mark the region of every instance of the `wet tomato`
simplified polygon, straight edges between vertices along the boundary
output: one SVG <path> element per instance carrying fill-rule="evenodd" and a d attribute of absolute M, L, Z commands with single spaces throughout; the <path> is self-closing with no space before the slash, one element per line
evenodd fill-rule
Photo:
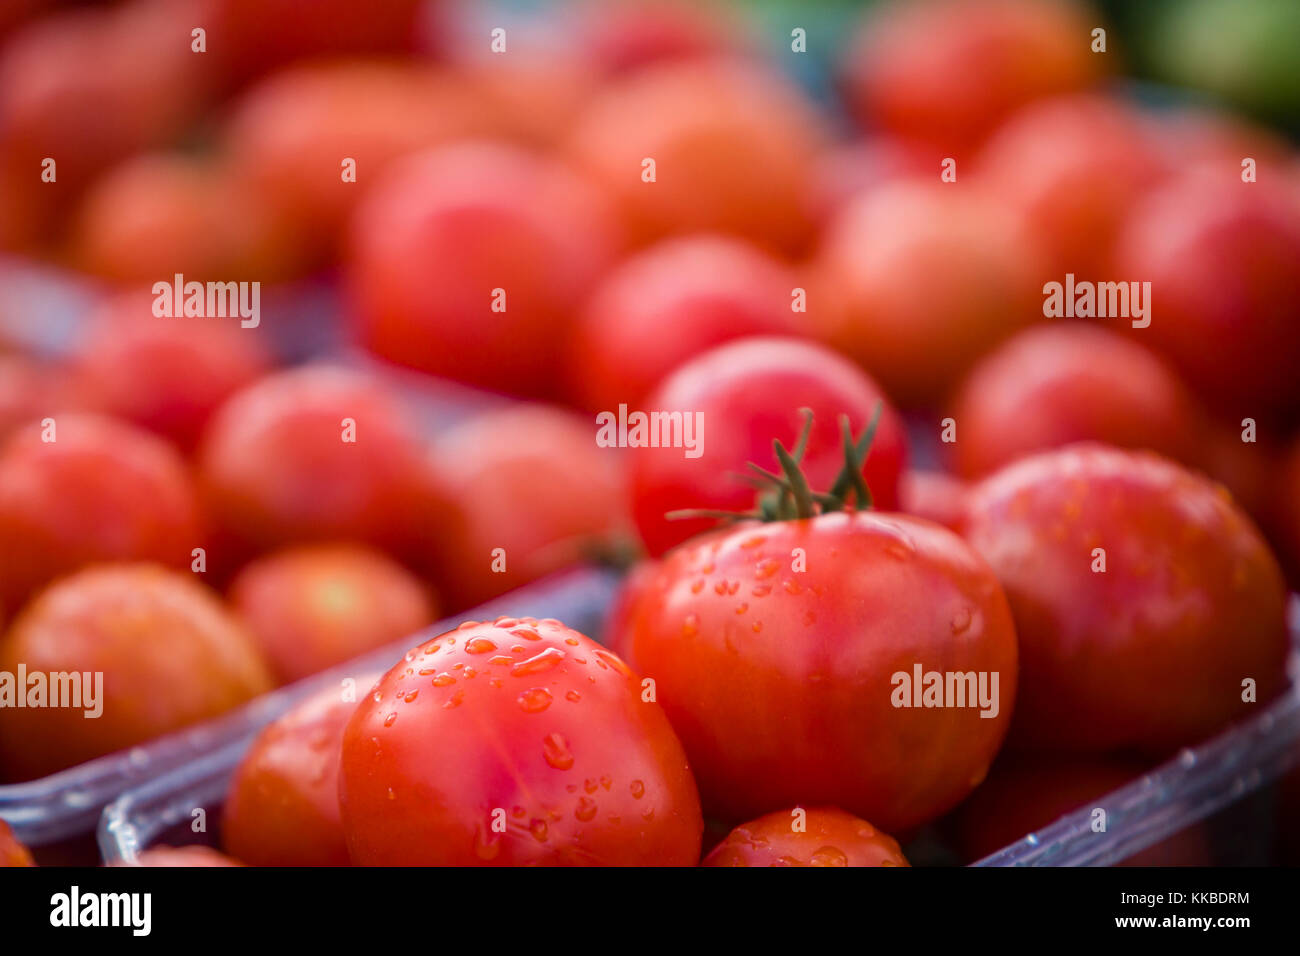
<path fill-rule="evenodd" d="M 501 618 L 491 623 L 467 623 L 410 651 L 361 703 L 344 732 L 340 792 L 344 830 L 353 862 L 364 865 L 692 865 L 698 862 L 703 825 L 696 788 L 682 748 L 662 709 L 648 698 L 642 681 L 615 655 L 556 621 Z"/>
<path fill-rule="evenodd" d="M 229 602 L 253 634 L 280 681 L 286 684 L 343 662 L 375 648 L 413 635 L 436 620 L 436 605 L 429 591 L 411 572 L 382 553 L 362 546 L 321 544 L 292 547 L 263 556 L 243 568 L 230 585 Z"/>
<path fill-rule="evenodd" d="M 781 867 L 906 867 L 910 865 L 895 840 L 865 821 L 836 808 L 824 807 L 774 812 L 732 830 L 725 840 L 710 852 L 701 865 L 708 867 L 748 867 L 752 866 Z"/>
<path fill-rule="evenodd" d="M 1020 644 L 1021 684 L 1012 741 L 1026 747 L 1098 752 L 1128 747 L 1159 754 L 1196 742 L 1252 710 L 1245 687 L 1249 678 L 1255 699 L 1266 702 L 1286 685 L 1286 591 L 1278 565 L 1256 528 L 1219 485 L 1158 456 L 1085 443 L 1024 458 L 972 486 L 967 501 L 965 536 L 993 567 L 1010 600 Z"/>
<path fill-rule="evenodd" d="M 0 728 L 0 772 L 8 779 L 29 779 L 144 742 L 165 733 L 220 714 L 271 688 L 271 678 L 254 642 L 212 592 L 187 574 L 151 565 L 123 564 L 92 567 L 55 583 L 26 606 L 0 642 L 0 670 L 17 675 L 20 664 L 29 676 L 26 707 L 9 709 Z M 70 693 L 80 686 L 80 706 L 50 706 L 54 695 Z M 53 684 L 47 675 L 62 672 L 77 676 L 77 684 Z M 46 686 L 45 706 L 32 706 L 34 687 Z M 45 684 L 31 682 L 38 673 Z"/>

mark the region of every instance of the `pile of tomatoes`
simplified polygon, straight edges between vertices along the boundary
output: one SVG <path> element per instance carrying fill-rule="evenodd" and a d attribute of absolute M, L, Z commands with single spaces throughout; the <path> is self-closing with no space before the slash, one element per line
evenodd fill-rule
<path fill-rule="evenodd" d="M 1067 0 L 915 0 L 872 7 L 836 56 L 841 110 L 827 110 L 788 78 L 804 27 L 751 21 L 743 7 L 669 0 L 557 5 L 547 31 L 526 19 L 497 26 L 452 3 L 318 1 L 305 17 L 291 0 L 143 0 L 68 9 L 35 0 L 11 22 L 0 12 L 0 241 L 7 276 L 41 262 L 91 289 L 93 306 L 53 352 L 36 347 L 49 316 L 13 294 L 0 299 L 0 673 L 101 675 L 98 718 L 20 687 L 0 711 L 0 783 L 35 779 L 229 711 L 263 693 L 407 638 L 415 645 L 387 671 L 326 686 L 263 731 L 231 778 L 215 848 L 147 849 L 139 862 L 157 865 L 910 865 L 899 844 L 938 831 L 954 859 L 972 861 L 1262 708 L 1287 690 L 1287 573 L 1300 567 L 1300 158 L 1286 137 L 1245 117 L 1195 106 L 1148 110 L 1122 91 L 1120 52 L 1095 49 L 1096 12 Z M 602 634 L 585 635 L 546 615 L 474 619 L 473 607 L 587 559 L 620 563 L 627 575 Z M 1045 318 L 1045 283 L 1146 283 L 1149 320 Z M 261 317 L 157 314 L 155 284 L 179 279 L 263 284 Z M 343 353 L 298 357 L 287 305 L 323 284 L 336 291 Z M 436 378 L 499 396 L 452 425 L 427 423 L 413 395 Z M 599 422 L 633 412 L 664 416 L 663 441 L 598 441 Z M 1210 862 L 1199 830 L 1149 851 L 1142 862 Z M 32 862 L 0 822 L 0 864 Z M 465 622 L 435 637 L 418 633 L 448 616 Z"/>

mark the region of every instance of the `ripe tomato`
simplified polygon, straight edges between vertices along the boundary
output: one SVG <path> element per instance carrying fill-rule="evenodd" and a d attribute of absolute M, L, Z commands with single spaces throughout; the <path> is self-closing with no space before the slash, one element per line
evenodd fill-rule
<path fill-rule="evenodd" d="M 344 728 L 358 705 L 354 695 L 344 696 L 340 688 L 328 687 L 303 701 L 263 730 L 252 744 L 231 779 L 222 814 L 222 843 L 227 852 L 245 864 L 257 866 L 346 866 L 350 862 L 340 820 L 338 788 L 340 753 Z M 364 694 L 378 682 L 378 673 L 356 679 L 355 689 Z"/>
<path fill-rule="evenodd" d="M 698 860 L 703 826 L 696 788 L 680 744 L 659 705 L 644 700 L 642 683 L 615 655 L 557 621 L 501 618 L 491 623 L 468 623 L 410 651 L 361 703 L 344 732 L 340 792 L 344 831 L 353 861 L 363 865 L 694 865 Z"/>
<path fill-rule="evenodd" d="M 958 478 L 940 471 L 920 469 L 911 469 L 902 474 L 899 487 L 899 510 L 959 532 L 965 511 L 966 483 Z"/>
<path fill-rule="evenodd" d="M 161 439 L 127 424 L 94 415 L 71 413 L 54 417 L 48 426 L 34 421 L 16 431 L 0 449 L 0 606 L 12 611 L 30 592 L 59 576 L 95 562 L 118 560 L 154 561 L 177 568 L 189 567 L 193 549 L 204 544 L 199 510 L 191 480 L 179 455 Z"/>
<path fill-rule="evenodd" d="M 12 830 L 4 820 L 0 818 L 0 868 L 11 867 L 30 867 L 36 865 L 30 852 L 13 834 Z"/>
<path fill-rule="evenodd" d="M 181 847 L 159 846 L 150 848 L 138 854 L 133 863 L 123 865 L 145 867 L 238 867 L 244 864 L 225 855 L 210 847 L 202 845 L 190 845 Z"/>
<path fill-rule="evenodd" d="M 436 508 L 423 465 L 421 439 L 394 396 L 378 381 L 364 373 L 328 365 L 311 365 L 269 375 L 233 396 L 212 418 L 198 453 L 200 476 L 212 514 L 236 553 L 248 548 L 263 549 L 304 540 L 355 540 L 402 551 L 409 545 L 414 527 L 434 524 L 428 510 Z"/>
<path fill-rule="evenodd" d="M 356 307 L 356 330 L 366 347 L 392 361 L 502 391 L 532 395 L 555 391 L 553 368 L 562 358 L 562 345 L 573 312 L 618 248 L 618 233 L 602 196 L 556 163 L 511 146 L 469 142 L 409 157 L 366 198 L 353 221 L 351 277 Z"/>
<path fill-rule="evenodd" d="M 1278 565 L 1255 527 L 1219 486 L 1156 455 L 1085 444 L 1033 455 L 994 473 L 970 489 L 965 527 L 966 538 L 990 563 L 1008 594 L 1020 643 L 1022 681 L 1012 740 L 1022 746 L 1096 752 L 1131 747 L 1158 754 L 1196 742 L 1253 709 L 1243 701 L 1243 680 L 1255 680 L 1259 701 L 1266 701 L 1286 686 L 1285 586 Z"/>
<path fill-rule="evenodd" d="M 0 354 L 0 442 L 20 427 L 61 410 L 71 397 L 70 390 L 66 384 L 63 369 L 17 354 Z"/>
<path fill-rule="evenodd" d="M 263 201 L 273 204 L 298 226 L 302 241 L 313 247 L 312 260 L 333 258 L 341 231 L 360 198 L 383 180 L 394 161 L 409 152 L 441 144 L 475 129 L 474 102 L 453 78 L 423 66 L 377 60 L 313 63 L 275 73 L 248 92 L 237 106 L 225 133 L 226 147 L 240 170 L 256 186 Z M 355 180 L 343 178 L 345 158 L 355 162 Z"/>
<path fill-rule="evenodd" d="M 294 546 L 265 556 L 244 567 L 230 586 L 229 601 L 252 633 L 281 683 L 292 682 L 404 637 L 410 636 L 437 620 L 436 604 L 420 580 L 385 554 L 354 544 Z"/>
<path fill-rule="evenodd" d="M 1193 452 L 1193 436 L 1199 433 L 1200 415 L 1189 392 L 1169 365 L 1134 339 L 1086 323 L 1063 323 L 1040 326 L 1022 331 L 979 361 L 963 383 L 953 403 L 957 442 L 948 446 L 955 469 L 970 478 L 984 474 L 1033 452 L 1086 440 L 1096 440 L 1124 448 L 1149 449 L 1183 461 Z"/>
<path fill-rule="evenodd" d="M 57 582 L 31 602 L 0 641 L 0 670 L 16 674 L 21 663 L 29 676 L 29 688 L 18 688 L 32 701 L 31 674 L 79 673 L 83 706 L 49 706 L 57 690 L 48 678 L 47 706 L 8 709 L 0 730 L 0 772 L 9 780 L 29 780 L 142 742 L 226 711 L 271 688 L 271 678 L 252 640 L 213 593 L 186 574 L 151 565 L 127 564 L 93 567 Z M 102 688 L 90 686 L 94 672 L 102 672 Z M 97 718 L 85 715 L 99 709 Z"/>
<path fill-rule="evenodd" d="M 1168 355 L 1196 388 L 1208 394 L 1225 418 L 1260 417 L 1298 407 L 1294 370 L 1300 361 L 1300 325 L 1295 320 L 1295 303 L 1300 300 L 1300 221 L 1292 198 L 1282 184 L 1263 180 L 1251 184 L 1216 176 L 1200 168 L 1170 180 L 1133 211 L 1117 246 L 1115 275 L 1151 281 L 1151 301 L 1158 303 L 1149 328 L 1130 329 L 1130 334 Z"/>
<path fill-rule="evenodd" d="M 964 862 L 975 862 L 1014 843 L 1070 813 L 1085 808 L 1113 811 L 1117 808 L 1100 799 L 1138 779 L 1150 768 L 1148 764 L 1123 758 L 1090 758 L 1072 754 L 1064 758 L 1038 756 L 1001 757 L 988 777 L 956 811 L 949 822 L 956 848 Z M 1116 864 L 1120 866 L 1209 866 L 1213 864 L 1208 836 L 1203 826 L 1196 824 Z M 1094 834 L 1100 839 L 1114 829 Z"/>
<path fill-rule="evenodd" d="M 1142 279 L 1142 275 L 1110 275 L 1111 255 L 1116 237 L 1134 203 L 1167 171 L 1140 117 L 1124 104 L 1092 94 L 1039 100 L 1008 119 L 982 148 L 977 161 L 977 174 L 1025 225 L 1044 254 L 1048 276 L 1063 282 L 1067 271 L 1089 281 Z"/>
<path fill-rule="evenodd" d="M 816 151 L 824 136 L 812 107 L 778 77 L 754 67 L 729 61 L 697 60 L 645 67 L 607 88 L 581 117 L 567 148 L 574 162 L 615 195 L 634 236 L 641 242 L 672 234 L 706 231 L 733 233 L 778 251 L 799 251 L 809 238 L 811 227 L 809 200 Z M 654 181 L 649 180 L 647 160 L 654 160 Z"/>
<path fill-rule="evenodd" d="M 1294 158 L 1289 142 L 1275 131 L 1238 116 L 1201 107 L 1179 109 L 1157 111 L 1149 120 L 1152 131 L 1166 158 L 1166 163 L 1186 168 L 1194 164 L 1204 165 L 1223 178 L 1239 180 L 1243 170 L 1242 161 L 1248 157 L 1255 160 L 1257 179 L 1285 179 Z"/>
<path fill-rule="evenodd" d="M 710 519 L 670 520 L 664 514 L 677 509 L 742 510 L 754 502 L 754 490 L 737 478 L 751 461 L 770 470 L 779 467 L 771 443 L 774 436 L 792 442 L 801 427 L 801 408 L 811 408 L 815 418 L 802 463 L 814 488 L 829 485 L 842 465 L 842 443 L 836 416 L 847 415 L 855 435 L 867 425 L 880 403 L 881 419 L 863 473 L 879 508 L 892 509 L 897 505 L 897 480 L 906 460 L 906 439 L 901 421 L 873 379 L 845 359 L 817 344 L 775 337 L 753 337 L 722 345 L 684 364 L 660 384 L 644 404 L 647 410 L 682 413 L 703 423 L 698 457 L 686 457 L 687 449 L 675 447 L 636 448 L 630 457 L 634 518 L 649 552 L 655 556 L 715 524 Z"/>
<path fill-rule="evenodd" d="M 988 565 L 953 533 L 920 518 L 870 512 L 837 512 L 803 520 L 742 524 L 683 545 L 667 555 L 634 610 L 629 647 L 677 731 L 696 772 L 706 813 L 727 820 L 741 820 L 801 801 L 838 806 L 895 831 L 925 823 L 957 803 L 983 778 L 1009 725 L 1016 691 L 1016 639 L 1007 602 Z M 916 669 L 945 675 L 962 673 L 983 681 L 989 706 L 914 707 L 906 685 Z"/>
<path fill-rule="evenodd" d="M 617 592 L 606 613 L 600 641 L 635 669 L 635 663 L 630 654 L 629 641 L 632 622 L 634 621 L 637 603 L 657 574 L 657 562 L 653 560 L 644 560 L 637 563 L 629 570 L 619 586 Z"/>
<path fill-rule="evenodd" d="M 257 330 L 240 328 L 237 319 L 159 318 L 152 315 L 150 298 L 126 293 L 106 302 L 79 338 L 70 360 L 72 384 L 82 402 L 161 434 L 186 451 L 192 450 L 209 417 L 227 398 L 262 375 L 272 363 Z"/>
<path fill-rule="evenodd" d="M 1086 88 L 1100 79 L 1104 58 L 1090 52 L 1091 18 L 1075 3 L 1028 0 L 910 0 L 879 5 L 868 14 L 849 48 L 844 70 L 848 96 L 861 121 L 869 127 L 881 126 L 897 134 L 929 140 L 950 150 L 949 156 L 977 142 L 1014 109 L 1037 98 Z"/>
<path fill-rule="evenodd" d="M 537 404 L 523 404 L 482 413 L 449 430 L 436 441 L 429 459 L 438 481 L 455 505 L 454 514 L 429 532 L 439 555 L 437 577 L 444 585 L 444 596 L 455 610 L 475 606 L 491 597 L 579 561 L 631 531 L 622 451 L 597 447 L 595 426 L 564 410 Z"/>
<path fill-rule="evenodd" d="M 791 866 L 838 867 L 906 867 L 910 865 L 894 839 L 876 829 L 867 822 L 835 807 L 776 811 L 732 830 L 725 840 L 711 851 L 701 865 L 707 867 Z M 803 819 L 795 818 L 797 813 L 803 813 Z"/>
<path fill-rule="evenodd" d="M 751 46 L 752 38 L 747 31 L 748 25 L 729 5 L 711 0 L 627 0 L 613 4 L 594 0 L 574 4 L 570 15 L 578 35 L 578 46 L 604 74 L 625 73 L 663 62 L 742 52 Z"/>
<path fill-rule="evenodd" d="M 1035 250 L 1009 213 L 985 191 L 970 183 L 959 189 L 922 181 L 899 181 L 884 184 L 853 201 L 830 226 L 817 265 L 843 306 L 830 314 L 819 334 L 868 369 L 898 401 L 917 404 L 938 399 L 977 357 L 998 341 L 1042 315 L 1041 274 Z"/>
<path fill-rule="evenodd" d="M 621 402 L 635 409 L 659 381 L 683 362 L 714 346 L 746 335 L 795 333 L 792 296 L 799 283 L 791 270 L 751 245 L 729 237 L 706 235 L 665 240 L 627 259 L 604 278 L 585 307 L 576 328 L 570 358 L 571 377 L 580 403 L 593 410 L 616 410 Z"/>
<path fill-rule="evenodd" d="M 832 220 L 839 210 L 861 193 L 890 181 L 938 175 L 942 169 L 943 151 L 925 144 L 888 136 L 878 136 L 825 150 L 818 161 L 814 178 L 812 203 L 818 222 L 824 225 Z"/>

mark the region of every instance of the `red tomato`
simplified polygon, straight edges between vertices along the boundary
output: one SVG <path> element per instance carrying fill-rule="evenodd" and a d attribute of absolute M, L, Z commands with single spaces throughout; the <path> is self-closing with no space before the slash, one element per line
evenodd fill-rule
<path fill-rule="evenodd" d="M 637 563 L 628 571 L 606 613 L 602 631 L 601 642 L 633 667 L 635 663 L 630 654 L 629 641 L 632 623 L 635 619 L 636 603 L 646 591 L 658 572 L 658 562 L 651 560 L 645 560 Z"/>
<path fill-rule="evenodd" d="M 628 647 L 646 676 L 656 681 L 657 693 L 694 766 L 706 813 L 727 820 L 748 819 L 773 807 L 831 804 L 896 831 L 927 822 L 957 803 L 983 778 L 1009 725 L 1016 691 L 1016 640 L 1006 599 L 987 565 L 953 533 L 922 519 L 894 514 L 839 512 L 798 521 L 747 522 L 679 547 L 664 558 L 658 573 L 636 605 Z M 907 690 L 915 669 L 943 674 L 969 673 L 984 684 L 987 706 L 922 707 Z"/>
<path fill-rule="evenodd" d="M 985 474 L 1028 454 L 1082 440 L 1097 440 L 1123 448 L 1148 449 L 1185 461 L 1193 451 L 1201 423 L 1192 397 L 1174 371 L 1159 357 L 1123 335 L 1083 323 L 1061 323 L 1026 329 L 983 358 L 968 375 L 953 403 L 957 442 L 948 446 L 956 470 L 970 478 Z"/>
<path fill-rule="evenodd" d="M 467 382 L 518 394 L 555 392 L 554 373 L 573 312 L 617 249 L 617 234 L 601 196 L 552 161 L 503 145 L 471 142 L 409 157 L 363 203 L 353 224 L 351 275 L 356 306 L 356 330 L 368 348 L 390 360 Z"/>
<path fill-rule="evenodd" d="M 1010 600 L 1020 644 L 1022 676 L 1013 741 L 1031 747 L 1100 752 L 1129 746 L 1158 754 L 1196 742 L 1255 708 L 1243 701 L 1243 680 L 1256 680 L 1258 701 L 1266 701 L 1286 686 L 1286 592 L 1277 562 L 1253 525 L 1218 485 L 1157 456 L 1085 444 L 1028 457 L 990 476 L 970 490 L 965 528 L 967 539 L 991 563 Z"/>
<path fill-rule="evenodd" d="M 777 811 L 736 828 L 701 862 L 704 867 L 794 866 L 833 867 L 906 867 L 910 865 L 895 840 L 863 820 L 836 808 L 826 807 L 807 810 Z"/>
<path fill-rule="evenodd" d="M 343 730 L 358 705 L 354 695 L 344 695 L 340 688 L 328 687 L 305 700 L 264 729 L 250 747 L 232 777 L 222 813 L 222 843 L 227 852 L 247 865 L 259 866 L 347 866 L 350 862 L 340 819 L 338 781 Z M 378 681 L 378 673 L 357 679 L 354 688 L 364 694 Z"/>
<path fill-rule="evenodd" d="M 574 56 L 558 55 L 553 47 L 521 48 L 517 31 L 510 36 L 510 53 L 506 56 L 491 53 L 488 46 L 458 44 L 444 52 L 457 79 L 465 83 L 469 100 L 475 105 L 476 121 L 484 125 L 484 135 L 535 148 L 551 149 L 566 136 L 598 87 L 600 79 L 592 65 Z"/>
<path fill-rule="evenodd" d="M 815 419 L 802 463 L 814 488 L 831 484 L 843 461 L 838 416 L 847 414 L 855 437 L 868 425 L 879 402 L 883 412 L 863 473 L 879 508 L 896 508 L 898 478 L 906 460 L 906 439 L 900 419 L 872 379 L 842 357 L 814 343 L 771 337 L 754 337 L 723 345 L 690 361 L 664 380 L 646 401 L 645 410 L 681 413 L 703 422 L 701 454 L 691 458 L 679 447 L 636 448 L 630 458 L 634 517 L 649 552 L 655 556 L 717 523 L 709 519 L 668 520 L 665 513 L 680 509 L 744 510 L 754 503 L 754 490 L 734 476 L 744 474 L 749 461 L 773 471 L 778 465 L 771 443 L 776 436 L 792 446 L 802 424 L 800 408 L 811 408 Z"/>
<path fill-rule="evenodd" d="M 462 136 L 476 128 L 475 104 L 460 82 L 424 66 L 378 60 L 314 63 L 273 74 L 242 98 L 226 131 L 226 146 L 242 173 L 257 186 L 262 200 L 276 206 L 299 227 L 301 241 L 312 244 L 316 258 L 332 258 L 341 231 L 360 198 L 383 180 L 394 161 L 405 154 Z M 344 159 L 355 162 L 355 179 L 344 180 Z"/>
<path fill-rule="evenodd" d="M 964 862 L 975 862 L 1018 841 L 1066 815 L 1085 808 L 1112 811 L 1117 808 L 1100 799 L 1140 778 L 1151 767 L 1141 762 L 1116 758 L 1090 758 L 1071 755 L 1065 758 L 1001 758 L 987 779 L 954 813 L 952 821 L 955 845 Z M 1125 866 L 1209 866 L 1214 864 L 1205 827 L 1196 824 L 1114 865 Z M 1102 840 L 1106 832 L 1094 834 Z"/>
<path fill-rule="evenodd" d="M 292 547 L 264 556 L 244 567 L 230 586 L 229 600 L 258 642 L 281 683 L 289 683 L 349 660 L 367 651 L 415 634 L 437 620 L 436 603 L 418 578 L 384 554 L 358 545 L 324 545 Z"/>
<path fill-rule="evenodd" d="M 940 175 L 944 152 L 924 144 L 887 136 L 877 136 L 826 150 L 818 160 L 813 187 L 813 205 L 818 222 L 824 224 L 832 220 L 839 211 L 859 194 L 890 181 Z"/>
<path fill-rule="evenodd" d="M 1168 171 L 1138 114 L 1121 103 L 1095 95 L 1056 98 L 1035 102 L 1009 119 L 991 138 L 978 155 L 978 174 L 1017 217 L 1021 217 L 1044 255 L 1048 275 L 1061 282 L 1067 272 L 1089 281 L 1137 279 L 1141 276 L 1110 275 L 1111 255 L 1117 235 L 1134 203 Z"/>
<path fill-rule="evenodd" d="M 597 447 L 595 426 L 572 413 L 543 405 L 523 404 L 483 413 L 448 431 L 436 441 L 430 458 L 440 484 L 457 506 L 453 517 L 433 528 L 430 534 L 439 553 L 438 581 L 445 583 L 444 596 L 455 609 L 470 608 L 496 595 L 577 562 L 631 531 L 621 451 Z"/>
<path fill-rule="evenodd" d="M 964 515 L 967 486 L 961 479 L 939 471 L 913 469 L 902 473 L 899 486 L 899 510 L 959 532 Z"/>
<path fill-rule="evenodd" d="M 1117 248 L 1115 274 L 1119 278 L 1149 281 L 1154 310 L 1150 327 L 1131 329 L 1129 333 L 1169 356 L 1194 386 L 1208 394 L 1227 420 L 1257 417 L 1298 407 L 1294 370 L 1300 362 L 1300 323 L 1295 322 L 1295 303 L 1300 300 L 1300 215 L 1283 185 L 1262 181 L 1251 183 L 1215 176 L 1202 168 L 1169 181 L 1133 212 Z"/>
<path fill-rule="evenodd" d="M 0 442 L 21 426 L 59 411 L 70 397 L 69 389 L 65 387 L 63 370 L 20 355 L 0 354 Z"/>
<path fill-rule="evenodd" d="M 145 867 L 236 867 L 245 865 L 212 848 L 201 845 L 190 845 L 181 847 L 158 846 L 146 850 L 138 854 L 134 862 L 126 865 Z"/>
<path fill-rule="evenodd" d="M 30 867 L 36 865 L 30 852 L 13 834 L 12 830 L 4 820 L 0 818 L 0 868 L 11 867 Z"/>
<path fill-rule="evenodd" d="M 136 155 L 97 180 L 85 198 L 73 228 L 72 258 L 80 269 L 115 281 L 147 283 L 170 280 L 177 272 L 197 281 L 275 280 L 294 273 L 301 267 L 295 253 L 288 251 L 286 226 L 269 212 L 256 193 L 215 162 L 162 153 Z"/>
<path fill-rule="evenodd" d="M 809 200 L 816 150 L 824 138 L 816 114 L 798 92 L 774 75 L 744 64 L 707 60 L 649 66 L 608 87 L 582 116 L 568 146 L 572 160 L 615 195 L 635 237 L 642 242 L 672 234 L 706 231 L 734 233 L 776 250 L 796 251 L 806 243 L 811 231 Z M 653 181 L 650 176 L 646 160 L 654 160 Z"/>
<path fill-rule="evenodd" d="M 703 826 L 696 788 L 680 744 L 659 705 L 644 700 L 642 683 L 615 655 L 557 621 L 501 618 L 492 623 L 467 623 L 413 650 L 386 675 L 353 715 L 344 733 L 340 787 L 343 827 L 353 861 L 365 865 L 694 865 L 698 860 Z"/>
<path fill-rule="evenodd" d="M 1194 164 L 1204 165 L 1223 178 L 1241 180 L 1243 159 L 1255 159 L 1257 180 L 1285 179 L 1293 160 L 1291 145 L 1273 129 L 1257 125 L 1244 118 L 1199 107 L 1157 111 L 1148 122 L 1166 156 L 1166 162 L 1184 168 Z"/>
<path fill-rule="evenodd" d="M 312 365 L 273 374 L 239 392 L 218 410 L 208 427 L 199 451 L 200 475 L 214 518 L 237 552 L 247 548 L 264 549 L 303 540 L 354 540 L 401 550 L 410 544 L 414 528 L 431 526 L 430 510 L 437 507 L 428 492 L 420 438 L 393 395 L 379 382 L 364 373 L 326 365 Z"/>
<path fill-rule="evenodd" d="M 213 593 L 185 574 L 150 565 L 123 564 L 93 567 L 57 582 L 31 602 L 0 641 L 0 670 L 15 674 L 21 663 L 29 676 L 26 707 L 8 710 L 0 729 L 0 774 L 11 780 L 31 779 L 128 747 L 222 713 L 271 688 L 270 676 L 252 640 Z M 31 675 L 74 671 L 81 675 L 81 706 L 53 706 L 54 688 L 46 695 L 47 706 L 33 707 Z M 87 675 L 102 671 L 102 688 Z"/>
<path fill-rule="evenodd" d="M 887 182 L 853 201 L 830 227 L 817 265 L 843 305 L 820 333 L 871 372 L 899 402 L 920 403 L 939 398 L 968 366 L 994 343 L 1042 315 L 1041 274 L 1034 249 L 1008 212 L 975 185 L 957 187 L 919 181 Z"/>
<path fill-rule="evenodd" d="M 128 420 L 167 437 L 184 450 L 192 450 L 209 417 L 227 398 L 265 373 L 272 363 L 257 329 L 239 327 L 239 319 L 154 317 L 150 297 L 123 295 L 106 302 L 78 340 L 70 360 L 73 383 L 79 397 L 93 407 Z"/>
<path fill-rule="evenodd" d="M 13 610 L 30 592 L 59 576 L 95 562 L 118 560 L 146 560 L 184 569 L 191 564 L 193 549 L 204 545 L 199 510 L 191 480 L 179 455 L 165 442 L 130 425 L 98 416 L 70 413 L 49 420 L 49 427 L 33 421 L 13 434 L 0 450 L 0 606 Z"/>
<path fill-rule="evenodd" d="M 849 50 L 845 70 L 848 96 L 863 124 L 907 136 L 927 139 L 953 152 L 976 143 L 1014 109 L 1039 97 L 1083 89 L 1099 80 L 1105 58 L 1090 51 L 1092 18 L 1075 3 L 1028 0 L 910 0 L 879 5 L 868 14 Z"/>
<path fill-rule="evenodd" d="M 584 0 L 573 5 L 570 14 L 579 36 L 578 43 L 604 73 L 625 73 L 657 63 L 742 51 L 752 45 L 746 24 L 728 4 L 711 0 L 624 0 L 610 4 L 601 0 Z"/>
<path fill-rule="evenodd" d="M 746 335 L 795 333 L 792 295 L 800 283 L 786 266 L 745 242 L 722 236 L 707 235 L 666 240 L 627 259 L 603 278 L 579 319 L 570 358 L 571 377 L 582 405 L 593 410 L 616 410 L 621 402 L 635 408 L 666 375 L 687 360 L 711 347 Z"/>

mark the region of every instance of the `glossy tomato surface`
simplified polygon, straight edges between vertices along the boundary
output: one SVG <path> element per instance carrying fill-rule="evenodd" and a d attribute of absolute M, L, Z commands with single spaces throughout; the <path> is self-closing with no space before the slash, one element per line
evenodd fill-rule
<path fill-rule="evenodd" d="M 634 448 L 630 455 L 634 518 L 648 550 L 654 556 L 716 524 L 712 519 L 669 520 L 665 514 L 678 509 L 748 510 L 754 506 L 755 488 L 741 480 L 750 461 L 773 472 L 780 469 L 772 443 L 777 438 L 792 450 L 803 426 L 802 408 L 813 411 L 814 420 L 802 464 L 811 486 L 818 491 L 829 488 L 843 464 L 843 445 L 838 417 L 847 414 L 855 439 L 867 427 L 879 403 L 882 417 L 862 472 L 878 507 L 896 508 L 898 479 L 906 459 L 906 438 L 901 420 L 876 382 L 846 359 L 815 343 L 776 337 L 752 337 L 726 344 L 694 358 L 669 375 L 645 402 L 646 410 L 681 414 L 702 425 L 694 458 L 682 447 Z"/>
<path fill-rule="evenodd" d="M 896 832 L 928 821 L 954 805 L 983 778 L 1008 728 L 1016 695 L 1017 651 L 1009 607 L 988 565 L 953 533 L 924 520 L 896 514 L 840 512 L 811 519 L 763 524 L 748 522 L 680 547 L 666 556 L 635 607 L 629 647 L 681 738 L 699 782 L 706 812 L 725 820 L 745 820 L 779 807 L 832 804 Z M 971 699 L 962 706 L 917 706 L 924 673 L 984 673 L 987 707 Z M 922 671 L 913 695 L 906 692 L 916 668 Z"/>
<path fill-rule="evenodd" d="M 743 867 L 756 866 L 779 867 L 885 867 L 910 865 L 894 839 L 878 830 L 866 821 L 835 808 L 797 809 L 793 811 L 777 811 L 735 828 L 700 864 L 707 867 Z"/>
<path fill-rule="evenodd" d="M 1220 485 L 1157 456 L 1085 443 L 1029 457 L 990 476 L 970 489 L 965 536 L 991 565 L 1005 589 L 1015 617 L 1021 656 L 1020 694 L 1012 740 L 1024 746 L 1097 752 L 1130 746 L 1159 754 L 1200 741 L 1232 720 L 1252 714 L 1258 705 L 1244 702 L 1243 681 L 1255 681 L 1257 701 L 1266 701 L 1285 687 L 1285 588 L 1279 566 L 1256 528 Z"/>
<path fill-rule="evenodd" d="M 30 603 L 0 641 L 0 669 L 16 675 L 21 663 L 29 676 L 28 701 L 33 701 L 30 674 L 77 673 L 82 706 L 29 706 L 6 711 L 0 726 L 0 775 L 9 780 L 30 779 L 149 740 L 164 733 L 218 715 L 271 688 L 271 677 L 254 643 L 213 592 L 187 574 L 152 565 L 118 564 L 92 567 L 57 582 Z M 46 701 L 56 692 L 47 688 Z"/>
<path fill-rule="evenodd" d="M 340 794 L 345 836 L 354 862 L 365 865 L 693 865 L 698 861 L 703 824 L 696 789 L 683 750 L 661 707 L 646 699 L 642 683 L 617 656 L 556 621 L 500 618 L 490 623 L 468 623 L 410 651 L 362 702 L 344 733 Z"/>

